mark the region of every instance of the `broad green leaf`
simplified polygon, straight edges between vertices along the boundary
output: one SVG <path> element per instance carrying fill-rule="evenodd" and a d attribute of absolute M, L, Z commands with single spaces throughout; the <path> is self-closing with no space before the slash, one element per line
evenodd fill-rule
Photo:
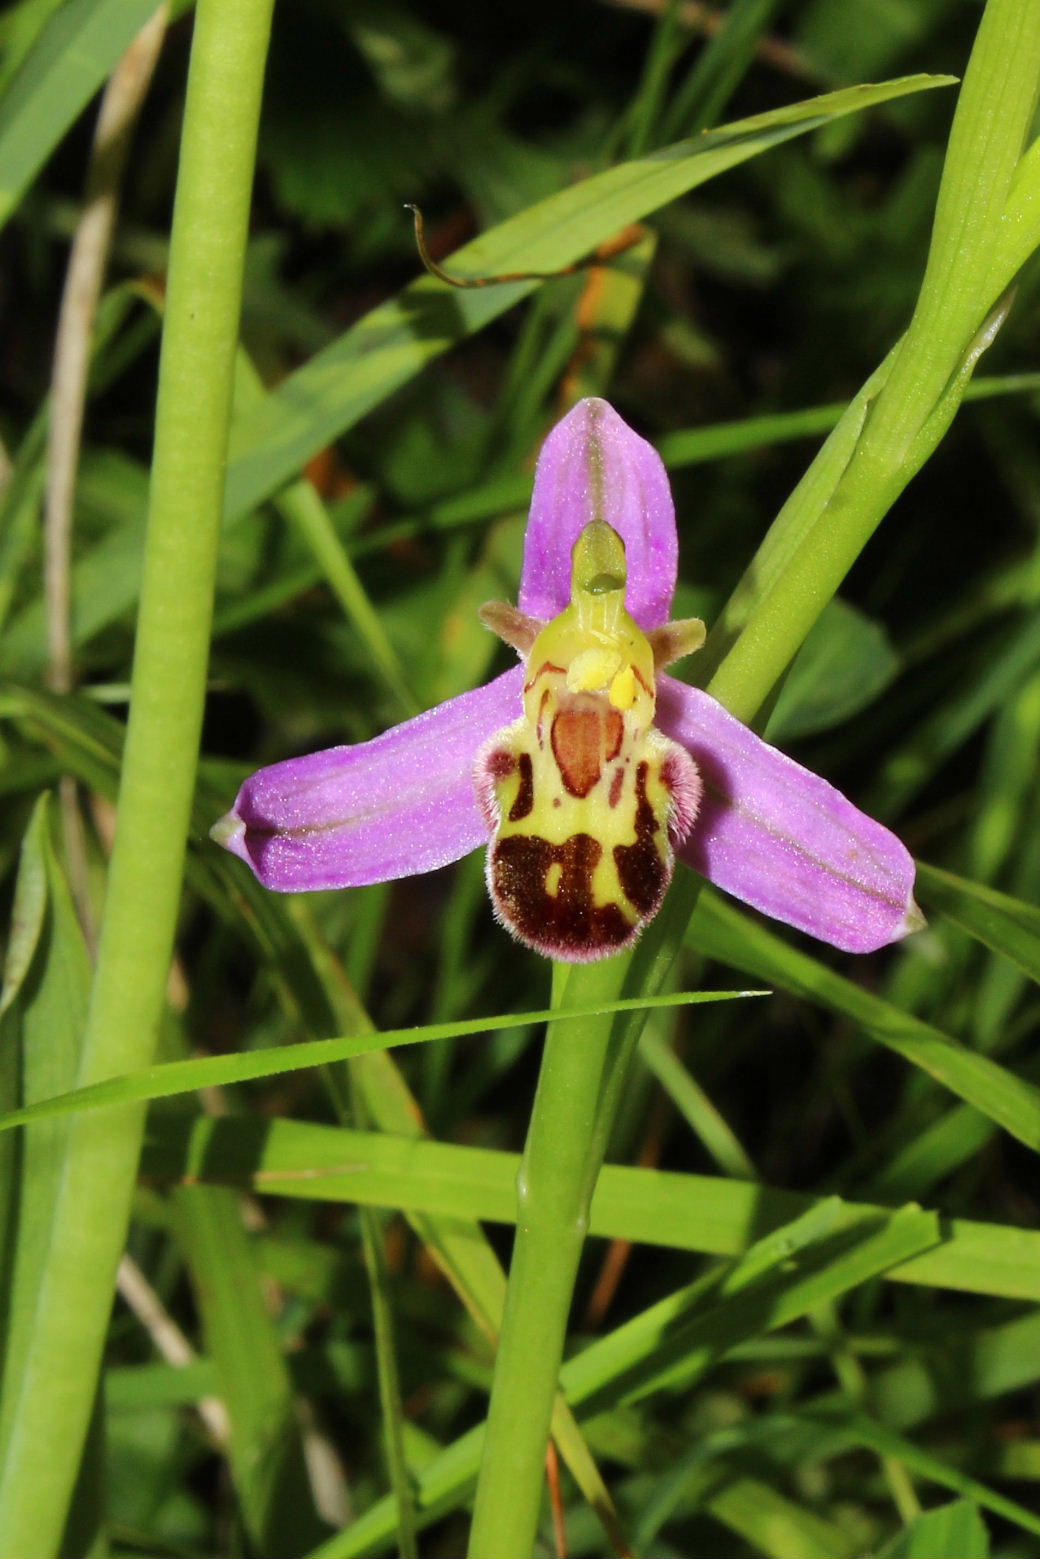
<path fill-rule="evenodd" d="M 147 1172 L 160 1178 L 205 1177 L 278 1196 L 376 1205 L 507 1224 L 515 1220 L 518 1155 L 398 1135 L 346 1131 L 289 1120 L 221 1119 L 189 1123 L 163 1115 L 150 1120 L 144 1162 Z M 725 1257 L 745 1253 L 753 1231 L 775 1230 L 822 1204 L 837 1230 L 892 1214 L 892 1210 L 860 1203 L 819 1202 L 813 1197 L 738 1180 L 608 1165 L 601 1171 L 590 1213 L 590 1234 Z M 1040 1299 L 1040 1231 L 953 1219 L 935 1248 L 907 1260 L 887 1274 L 893 1280 L 1034 1301 Z"/>
<path fill-rule="evenodd" d="M 920 1514 L 902 1533 L 882 1550 L 877 1559 L 953 1559 L 989 1559 L 990 1549 L 988 1533 L 977 1506 L 966 1498 Z"/>
<path fill-rule="evenodd" d="M 1007 957 L 1034 981 L 1040 981 L 1040 911 L 1037 907 L 986 886 L 918 862 L 918 880 L 925 905 L 936 908 L 989 948 Z"/>
<path fill-rule="evenodd" d="M 61 138 L 106 79 L 136 35 L 156 9 L 155 0 L 67 0 L 49 18 L 0 101 L 0 227 L 4 223 Z"/>
<path fill-rule="evenodd" d="M 533 290 L 538 283 L 525 282 L 458 292 L 425 275 L 369 314 L 269 393 L 261 406 L 243 416 L 233 432 L 225 510 L 231 516 L 250 509 L 298 471 L 313 454 L 344 431 L 451 345 L 483 327 Z M 750 118 L 610 169 L 536 204 L 473 241 L 443 263 L 453 273 L 478 277 L 518 271 L 552 271 L 581 259 L 613 234 L 715 176 L 776 144 L 821 127 L 838 117 L 908 94 L 951 83 L 950 77 L 914 76 L 876 85 L 851 88 Z"/>
<path fill-rule="evenodd" d="M 897 675 L 900 662 L 883 627 L 837 596 L 827 605 L 792 664 L 771 715 L 767 732 L 769 741 L 784 741 L 822 731 L 845 720 L 872 702 Z"/>

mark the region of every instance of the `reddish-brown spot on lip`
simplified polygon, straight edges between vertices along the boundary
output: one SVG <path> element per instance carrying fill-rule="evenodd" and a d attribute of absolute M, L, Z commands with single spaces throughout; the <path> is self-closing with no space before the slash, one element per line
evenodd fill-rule
<path fill-rule="evenodd" d="M 545 742 L 544 726 L 548 704 L 552 701 L 549 689 L 545 689 L 540 701 L 536 727 L 537 740 L 540 748 L 544 748 Z"/>
<path fill-rule="evenodd" d="M 525 693 L 531 690 L 542 675 L 547 672 L 565 676 L 566 668 L 547 661 L 537 669 L 526 683 L 524 689 Z"/>
<path fill-rule="evenodd" d="M 578 798 L 585 798 L 598 782 L 604 761 L 611 761 L 620 750 L 624 732 L 624 724 L 620 712 L 602 700 L 577 698 L 563 703 L 553 721 L 551 736 L 552 746 L 564 786 L 570 794 Z"/>
<path fill-rule="evenodd" d="M 619 766 L 615 771 L 612 779 L 608 799 L 608 803 L 611 809 L 615 809 L 620 800 L 623 788 L 625 771 L 623 766 Z"/>

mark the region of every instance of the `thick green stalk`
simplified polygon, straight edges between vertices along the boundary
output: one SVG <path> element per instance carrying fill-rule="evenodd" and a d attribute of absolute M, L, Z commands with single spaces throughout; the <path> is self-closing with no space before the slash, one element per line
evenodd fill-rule
<path fill-rule="evenodd" d="M 939 443 L 960 403 L 976 360 L 1000 319 L 987 331 L 987 317 L 995 306 L 994 277 L 1010 282 L 1008 259 L 1020 263 L 1026 257 L 1015 233 L 1019 223 L 1005 220 L 1025 140 L 1031 128 L 1040 79 L 1040 0 L 988 0 L 959 98 L 945 163 L 927 266 L 914 316 L 907 332 L 850 411 L 849 430 L 838 429 L 778 519 L 713 632 L 699 665 L 713 694 L 744 720 L 752 717 L 899 494 Z M 851 434 L 844 465 L 834 454 Z"/>
<path fill-rule="evenodd" d="M 539 1080 L 518 1180 L 518 1217 L 469 1550 L 472 1559 L 531 1559 L 540 1511 L 549 1428 L 576 1273 L 587 1230 L 589 1206 L 606 1147 L 611 1112 L 605 1105 L 613 1068 L 624 1064 L 615 1041 L 615 1017 L 605 1016 L 548 1028 Z M 553 1005 L 591 1004 L 616 998 L 630 961 L 622 957 L 555 972 Z"/>
<path fill-rule="evenodd" d="M 198 0 L 172 239 L 145 563 L 117 829 L 79 1079 L 86 1084 L 147 1064 L 152 1057 L 171 956 L 203 704 L 232 377 L 258 118 L 272 0 Z M 70 1128 L 31 1343 L 24 1356 L 10 1361 L 4 1399 L 5 1458 L 0 1493 L 0 1554 L 7 1559 L 48 1559 L 58 1546 L 90 1414 L 139 1152 L 143 1110 L 133 1106 L 78 1119 Z"/>

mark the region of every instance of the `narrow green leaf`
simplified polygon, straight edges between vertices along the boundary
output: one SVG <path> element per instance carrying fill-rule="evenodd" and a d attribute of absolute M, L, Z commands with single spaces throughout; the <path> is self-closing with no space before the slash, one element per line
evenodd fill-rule
<path fill-rule="evenodd" d="M 998 1493 L 976 1479 L 949 1465 L 933 1454 L 892 1429 L 861 1413 L 850 1413 L 844 1408 L 825 1413 L 821 1410 L 811 1416 L 833 1424 L 839 1434 L 882 1455 L 899 1460 L 915 1473 L 963 1495 L 1030 1532 L 1040 1535 L 1040 1516 Z M 958 1548 L 950 1551 L 960 1557 Z"/>
<path fill-rule="evenodd" d="M 297 529 L 313 556 L 330 588 L 357 632 L 372 662 L 406 716 L 418 712 L 418 705 L 384 625 L 365 592 L 350 558 L 314 485 L 305 478 L 289 485 L 278 497 L 278 507 L 287 520 Z M 240 348 L 237 358 L 235 416 L 242 415 L 244 408 L 262 402 L 264 391 L 260 377 L 246 353 Z"/>
<path fill-rule="evenodd" d="M 177 1232 L 187 1259 L 200 1312 L 207 1351 L 216 1373 L 218 1392 L 227 1407 L 230 1423 L 230 1463 L 243 1520 L 256 1552 L 271 1559 L 294 1559 L 316 1544 L 326 1531 L 314 1509 L 288 1372 L 266 1302 L 261 1277 L 243 1222 L 238 1196 L 218 1186 L 178 1187 L 175 1199 Z"/>
<path fill-rule="evenodd" d="M 918 880 L 925 905 L 939 910 L 990 949 L 1007 957 L 1034 981 L 1040 981 L 1040 908 L 988 887 L 918 861 Z"/>
<path fill-rule="evenodd" d="M 954 1039 L 826 968 L 822 963 L 794 948 L 708 888 L 701 895 L 689 938 L 701 951 L 773 985 L 818 1002 L 853 1019 L 872 1039 L 901 1055 L 1031 1148 L 1040 1149 L 1040 1089 L 986 1056 L 957 1043 Z"/>
<path fill-rule="evenodd" d="M 25 917 L 15 956 L 19 977 L 0 1025 L 0 1039 L 6 1057 L 17 1059 L 21 1074 L 21 1097 L 30 1105 L 75 1082 L 90 985 L 90 962 L 67 884 L 56 859 L 51 838 L 47 795 L 39 800 L 25 838 L 15 902 L 15 915 Z M 6 1446 L 13 1427 L 12 1412 L 32 1349 L 40 1286 L 58 1256 L 54 1244 L 54 1211 L 65 1159 L 68 1124 L 49 1120 L 28 1130 L 21 1155 L 13 1245 L 5 1243 L 5 1255 L 11 1256 L 11 1270 L 4 1273 L 4 1333 L 6 1340 L 0 1446 Z M 89 1286 L 93 1274 L 80 1274 L 80 1282 Z"/>
<path fill-rule="evenodd" d="M 782 1326 L 940 1242 L 937 1215 L 911 1207 L 842 1227 L 845 1209 L 837 1198 L 826 1200 L 756 1244 L 706 1293 L 703 1281 L 658 1303 L 567 1363 L 566 1376 L 568 1399 L 590 1412 L 623 1402 L 634 1402 L 659 1389 L 687 1390 L 731 1347 L 742 1340 Z"/>
<path fill-rule="evenodd" d="M 104 1081 L 1 1116 L 0 1132 L 25 1123 L 133 1101 L 162 1098 L 211 1086 L 221 1086 L 323 1065 L 403 1045 L 544 1023 L 557 1016 L 550 1008 L 532 1012 L 380 1032 L 382 1033 L 304 1042 L 287 1047 L 156 1065 Z M 566 1021 L 586 1019 L 603 1013 L 636 1012 L 655 1007 L 691 1005 L 763 994 L 759 992 L 709 992 L 682 993 L 654 998 L 628 998 L 594 1007 L 569 1009 L 562 1015 Z"/>
<path fill-rule="evenodd" d="M 838 402 L 791 411 L 764 414 L 733 421 L 668 432 L 655 442 L 667 469 L 674 470 L 787 442 L 829 433 L 837 426 L 848 409 L 847 402 Z M 1040 390 L 1040 373 L 981 376 L 969 384 L 963 398 L 967 401 L 984 400 L 1004 395 L 1029 394 Z"/>
<path fill-rule="evenodd" d="M 560 1378 L 570 1404 L 588 1414 L 667 1386 L 685 1386 L 740 1340 L 803 1315 L 827 1294 L 836 1295 L 936 1239 L 935 1216 L 907 1208 L 879 1225 L 870 1220 L 837 1236 L 823 1232 L 833 1215 L 833 1201 L 813 1209 L 806 1218 L 764 1240 L 727 1274 L 714 1274 L 650 1308 L 564 1364 Z M 484 1433 L 482 1424 L 447 1447 L 418 1475 L 416 1495 L 423 1525 L 461 1502 L 475 1479 Z M 392 1501 L 383 1500 L 311 1555 L 309 1559 L 355 1559 L 380 1549 L 394 1530 L 395 1511 Z M 712 1303 L 714 1291 L 722 1292 L 736 1290 L 732 1299 Z"/>
<path fill-rule="evenodd" d="M 458 292 L 425 275 L 369 314 L 269 393 L 263 404 L 243 418 L 234 432 L 225 509 L 230 516 L 250 509 L 298 471 L 310 457 L 453 344 L 483 327 L 540 284 L 529 282 Z M 835 118 L 919 91 L 951 84 L 952 77 L 918 75 L 880 84 L 849 88 L 744 120 L 600 173 L 523 211 L 464 247 L 443 263 L 458 275 L 484 276 L 520 270 L 552 271 L 580 259 L 618 231 L 710 179 L 774 145 L 821 127 Z"/>

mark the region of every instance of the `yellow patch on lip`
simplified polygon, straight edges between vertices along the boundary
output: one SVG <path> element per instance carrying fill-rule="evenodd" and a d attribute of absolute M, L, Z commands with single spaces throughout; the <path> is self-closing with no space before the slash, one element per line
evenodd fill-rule
<path fill-rule="evenodd" d="M 546 874 L 545 883 L 545 890 L 550 896 L 555 898 L 558 894 L 562 880 L 563 870 L 562 866 L 558 861 L 554 861 L 550 866 Z"/>

